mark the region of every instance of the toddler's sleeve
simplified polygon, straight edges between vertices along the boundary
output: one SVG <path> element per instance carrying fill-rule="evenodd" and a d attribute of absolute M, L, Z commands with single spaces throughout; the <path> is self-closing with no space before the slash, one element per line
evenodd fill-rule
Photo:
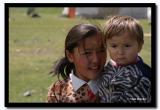
<path fill-rule="evenodd" d="M 127 68 L 128 72 L 123 72 L 123 74 L 122 74 L 120 78 L 120 76 L 116 78 L 116 82 L 112 83 L 114 84 L 114 92 L 113 90 L 111 94 L 112 98 L 112 102 L 118 102 L 133 103 L 137 103 L 135 102 L 142 103 L 147 103 L 151 102 L 151 82 L 147 77 L 143 76 L 141 70 L 139 70 L 137 66 L 130 66 Z M 122 79 L 123 76 L 123 81 Z"/>
<path fill-rule="evenodd" d="M 151 101 L 151 92 L 150 94 L 151 90 L 151 83 L 149 79 L 145 77 L 142 77 L 139 81 L 139 83 L 134 87 L 128 91 L 125 92 L 118 98 L 120 102 L 133 102 L 146 103 L 150 103 Z"/>

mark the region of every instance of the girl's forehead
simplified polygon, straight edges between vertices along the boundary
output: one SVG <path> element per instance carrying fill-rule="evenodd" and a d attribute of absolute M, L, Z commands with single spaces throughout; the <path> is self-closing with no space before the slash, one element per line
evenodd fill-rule
<path fill-rule="evenodd" d="M 78 47 L 81 48 L 86 48 L 84 49 L 89 48 L 97 48 L 102 46 L 103 45 L 103 41 L 102 36 L 101 36 L 95 35 L 97 36 L 92 36 L 82 40 L 81 42 L 80 40 Z"/>

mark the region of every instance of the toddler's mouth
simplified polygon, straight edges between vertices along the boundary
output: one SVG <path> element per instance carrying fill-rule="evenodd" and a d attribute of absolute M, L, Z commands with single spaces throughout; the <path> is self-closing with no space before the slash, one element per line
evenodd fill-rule
<path fill-rule="evenodd" d="M 122 57 L 124 58 L 117 58 L 117 61 L 122 61 L 126 58 Z"/>
<path fill-rule="evenodd" d="M 100 68 L 100 66 L 92 66 L 90 67 L 89 68 L 89 69 L 94 70 L 99 70 Z"/>

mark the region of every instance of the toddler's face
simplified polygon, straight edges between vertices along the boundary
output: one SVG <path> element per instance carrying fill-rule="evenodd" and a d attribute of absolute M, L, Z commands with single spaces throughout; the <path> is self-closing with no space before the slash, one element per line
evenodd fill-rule
<path fill-rule="evenodd" d="M 73 53 L 70 53 L 70 61 L 72 61 L 74 63 L 76 71 L 76 75 L 80 78 L 86 81 L 88 81 L 97 78 L 104 66 L 106 59 L 106 54 L 104 46 L 102 42 L 102 41 L 101 37 L 97 36 L 92 36 L 87 38 L 86 39 L 82 41 L 84 42 L 80 42 L 79 47 L 75 48 Z"/>
<path fill-rule="evenodd" d="M 135 38 L 131 36 L 128 36 L 130 35 L 126 33 L 124 34 L 123 34 L 119 36 L 114 36 L 110 39 L 107 40 L 107 46 L 111 59 L 115 61 L 117 64 L 118 65 L 122 65 L 120 66 L 132 64 L 136 62 L 136 60 L 137 56 L 140 51 L 142 47 L 142 45 L 140 46 L 137 41 L 136 38 Z"/>

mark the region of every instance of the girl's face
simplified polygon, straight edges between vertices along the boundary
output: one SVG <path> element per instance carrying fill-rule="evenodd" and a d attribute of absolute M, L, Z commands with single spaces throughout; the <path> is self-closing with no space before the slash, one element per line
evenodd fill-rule
<path fill-rule="evenodd" d="M 107 46 L 110 56 L 112 59 L 113 60 L 118 64 L 116 65 L 124 66 L 122 65 L 127 65 L 135 63 L 136 61 L 137 56 L 140 51 L 142 47 L 142 45 L 138 45 L 138 43 L 136 39 L 130 36 L 128 35 L 130 34 L 125 33 L 125 34 L 118 36 L 114 36 L 110 39 L 107 40 Z"/>
<path fill-rule="evenodd" d="M 87 81 L 94 79 L 96 79 L 100 73 L 104 66 L 106 59 L 106 54 L 104 46 L 102 42 L 103 42 L 100 36 L 96 35 L 97 36 L 92 36 L 87 38 L 81 42 L 80 43 L 78 47 L 74 48 L 74 51 L 72 53 L 68 53 L 67 55 L 69 60 L 74 63 L 76 72 L 76 74 L 79 78 L 84 80 Z"/>

